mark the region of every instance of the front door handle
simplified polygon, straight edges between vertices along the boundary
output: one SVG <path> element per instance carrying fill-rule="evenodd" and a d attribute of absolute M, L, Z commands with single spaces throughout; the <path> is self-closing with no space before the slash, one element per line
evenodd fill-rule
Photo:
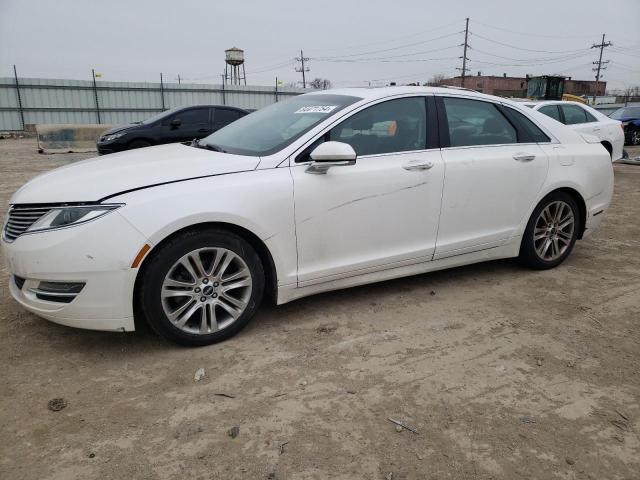
<path fill-rule="evenodd" d="M 600 127 L 594 127 L 593 130 L 594 132 L 599 131 L 600 131 Z"/>
<path fill-rule="evenodd" d="M 209 132 L 209 129 L 205 128 L 201 128 L 197 131 L 200 133 L 205 133 Z"/>
<path fill-rule="evenodd" d="M 531 154 L 523 153 L 517 153 L 513 155 L 513 159 L 520 162 L 529 162 L 535 159 L 535 155 Z"/>
<path fill-rule="evenodd" d="M 402 168 L 408 171 L 427 170 L 431 169 L 435 165 L 430 161 L 419 160 L 415 160 L 408 163 L 402 166 Z"/>

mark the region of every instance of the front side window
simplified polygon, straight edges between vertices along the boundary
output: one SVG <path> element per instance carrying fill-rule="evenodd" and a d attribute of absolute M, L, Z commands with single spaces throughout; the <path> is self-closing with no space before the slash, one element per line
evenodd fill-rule
<path fill-rule="evenodd" d="M 200 108 L 195 108 L 181 111 L 167 118 L 163 121 L 163 125 L 169 125 L 173 120 L 178 119 L 180 120 L 182 126 L 196 125 L 209 123 L 209 113 L 210 109 L 207 107 Z"/>
<path fill-rule="evenodd" d="M 330 130 L 327 139 L 351 144 L 358 156 L 421 150 L 426 148 L 427 117 L 426 112 L 426 102 L 424 97 L 409 97 L 380 103 L 360 111 Z"/>
<path fill-rule="evenodd" d="M 228 153 L 255 156 L 271 155 L 281 150 L 317 125 L 321 122 L 348 106 L 362 99 L 354 96 L 326 94 L 304 94 L 288 100 L 275 103 L 243 117 L 219 130 L 200 141 L 201 145 L 216 147 Z"/>
<path fill-rule="evenodd" d="M 451 147 L 510 144 L 518 142 L 516 129 L 498 109 L 496 105 L 489 102 L 459 98 L 446 97 L 443 99 L 446 112 Z"/>
<path fill-rule="evenodd" d="M 548 105 L 541 107 L 538 111 L 560 122 L 562 122 L 560 115 L 560 113 L 557 105 Z"/>
<path fill-rule="evenodd" d="M 559 108 L 561 108 L 564 115 L 565 120 L 565 124 L 569 125 L 576 124 L 587 123 L 587 119 L 585 110 L 575 105 L 563 105 Z"/>

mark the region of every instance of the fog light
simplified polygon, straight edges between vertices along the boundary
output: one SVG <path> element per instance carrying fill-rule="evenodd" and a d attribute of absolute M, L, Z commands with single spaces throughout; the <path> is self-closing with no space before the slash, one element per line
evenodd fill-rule
<path fill-rule="evenodd" d="M 62 303 L 70 303 L 81 291 L 85 285 L 85 283 L 79 282 L 62 282 L 40 281 L 37 288 L 30 288 L 29 291 L 34 294 L 38 299 L 48 301 Z"/>

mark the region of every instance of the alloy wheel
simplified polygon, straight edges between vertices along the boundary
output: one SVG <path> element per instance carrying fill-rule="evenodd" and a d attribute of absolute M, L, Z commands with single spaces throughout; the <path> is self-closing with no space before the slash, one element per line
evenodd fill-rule
<path fill-rule="evenodd" d="M 227 248 L 199 248 L 186 254 L 172 265 L 163 281 L 161 295 L 162 307 L 169 321 L 178 328 L 190 334 L 209 334 L 226 328 L 235 322 L 245 310 L 251 297 L 252 279 L 248 266 L 240 256 Z"/>
<path fill-rule="evenodd" d="M 535 250 L 540 259 L 547 261 L 554 261 L 563 255 L 570 246 L 573 238 L 575 227 L 575 217 L 572 208 L 568 204 L 563 201 L 555 201 L 548 204 L 542 211 L 536 221 L 533 233 L 533 241 Z"/>

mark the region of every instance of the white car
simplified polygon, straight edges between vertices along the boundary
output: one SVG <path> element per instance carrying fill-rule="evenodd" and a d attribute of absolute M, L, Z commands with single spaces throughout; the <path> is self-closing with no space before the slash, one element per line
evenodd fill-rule
<path fill-rule="evenodd" d="M 493 259 L 515 257 L 534 269 L 552 268 L 566 259 L 577 240 L 591 233 L 601 222 L 612 198 L 613 175 L 610 157 L 595 137 L 581 135 L 539 113 L 505 99 L 457 89 L 414 87 L 394 87 L 377 89 L 345 89 L 306 94 L 259 110 L 195 143 L 165 145 L 118 153 L 66 166 L 34 178 L 13 195 L 3 231 L 3 245 L 9 271 L 11 295 L 26 309 L 60 324 L 90 329 L 132 331 L 136 321 L 146 321 L 160 334 L 176 342 L 191 345 L 209 344 L 230 337 L 247 324 L 265 296 L 279 305 L 311 294 Z"/>
<path fill-rule="evenodd" d="M 570 127 L 579 132 L 596 136 L 609 153 L 613 162 L 622 158 L 625 139 L 624 128 L 621 122 L 613 119 L 584 104 L 570 101 L 542 101 L 540 102 L 525 102 L 524 104 Z"/>

